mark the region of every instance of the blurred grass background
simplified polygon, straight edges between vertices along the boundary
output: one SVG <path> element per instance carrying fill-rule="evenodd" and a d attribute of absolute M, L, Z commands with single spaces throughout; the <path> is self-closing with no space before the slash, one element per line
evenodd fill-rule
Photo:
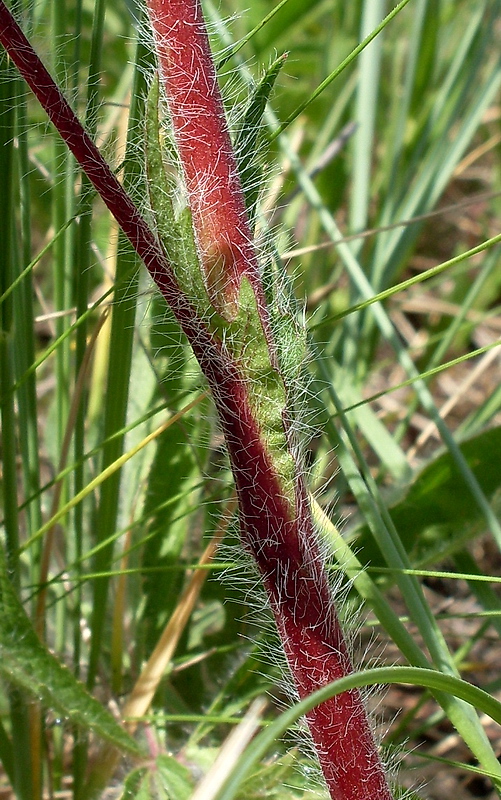
<path fill-rule="evenodd" d="M 292 284 L 309 327 L 308 389 L 304 410 L 309 480 L 325 536 L 337 550 L 331 564 L 344 588 L 348 616 L 368 604 L 360 651 L 384 645 L 379 663 L 430 664 L 446 674 L 459 674 L 493 693 L 499 692 L 500 470 L 500 249 L 487 241 L 499 235 L 501 33 L 497 0 L 411 0 L 368 47 L 311 101 L 314 91 L 394 7 L 383 0 L 289 0 L 221 69 L 230 120 L 236 129 L 249 87 L 278 53 L 289 54 L 272 97 L 261 139 L 265 184 L 257 223 L 260 236 L 273 237 L 281 257 L 283 292 Z M 270 693 L 283 703 L 280 657 L 270 628 L 256 612 L 255 578 L 240 557 L 231 481 L 217 420 L 191 352 L 171 315 L 39 108 L 2 53 L 0 87 L 1 400 L 3 537 L 10 579 L 39 636 L 105 705 L 123 706 L 176 608 L 185 610 L 160 647 L 167 663 L 142 735 L 152 754 L 160 752 L 155 771 L 134 772 L 116 781 L 115 796 L 188 798 L 253 700 Z M 152 55 L 145 37 L 137 37 L 139 5 L 53 0 L 16 8 L 28 34 L 140 206 L 145 206 L 141 121 Z M 391 690 L 382 708 L 389 754 L 406 745 L 400 782 L 408 787 L 429 781 L 422 798 L 496 797 L 485 771 L 495 772 L 501 739 L 489 721 L 476 722 L 459 702 L 440 707 L 416 687 Z M 18 797 L 83 796 L 83 775 L 91 746 L 71 725 L 71 710 L 40 709 L 5 668 L 1 701 L 0 754 L 4 769 L 0 791 Z M 293 737 L 275 744 L 238 791 L 241 797 L 317 797 L 312 759 L 289 749 Z M 247 35 L 270 13 L 270 3 L 236 1 L 204 5 L 217 53 Z M 223 531 L 224 544 L 212 561 L 198 596 L 182 594 L 206 545 Z M 215 777 L 198 789 L 203 798 L 218 797 Z M 253 713 L 268 720 L 277 713 L 272 699 Z"/>

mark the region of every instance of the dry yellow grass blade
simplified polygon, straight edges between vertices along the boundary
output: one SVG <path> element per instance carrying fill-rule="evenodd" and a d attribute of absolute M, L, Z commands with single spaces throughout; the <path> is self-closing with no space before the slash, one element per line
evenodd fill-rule
<path fill-rule="evenodd" d="M 141 717 L 146 714 L 161 680 L 171 660 L 180 637 L 194 608 L 207 575 L 207 571 L 195 569 L 193 574 L 158 642 L 136 683 L 129 698 L 122 711 L 125 726 L 132 735 L 136 729 Z M 107 785 L 121 758 L 120 752 L 113 746 L 105 744 L 92 759 L 83 796 L 95 796 Z M 207 565 L 212 560 L 223 537 L 236 505 L 236 499 L 232 498 L 228 504 L 215 533 L 199 561 L 199 566 Z"/>
<path fill-rule="evenodd" d="M 139 718 L 145 715 L 150 705 L 161 680 L 173 656 L 175 649 L 197 601 L 204 582 L 208 573 L 204 570 L 195 570 L 156 646 L 137 681 L 128 700 L 123 709 L 123 718 L 127 720 L 126 726 L 131 734 L 137 726 L 137 721 L 129 718 Z M 231 500 L 229 505 L 213 537 L 204 552 L 199 562 L 200 566 L 208 564 L 212 560 L 223 537 L 235 506 L 235 500 Z"/>

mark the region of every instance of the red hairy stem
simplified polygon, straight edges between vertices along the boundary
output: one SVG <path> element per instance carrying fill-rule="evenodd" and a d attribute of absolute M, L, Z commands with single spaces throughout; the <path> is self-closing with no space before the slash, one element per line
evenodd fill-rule
<path fill-rule="evenodd" d="M 255 290 L 259 293 L 258 268 L 247 219 L 247 215 L 236 163 L 225 118 L 222 100 L 214 70 L 202 12 L 199 3 L 183 0 L 147 0 L 150 18 L 152 22 L 160 74 L 167 94 L 171 120 L 182 165 L 199 248 L 209 294 L 215 308 L 236 306 L 241 275 L 246 274 Z"/>
<path fill-rule="evenodd" d="M 243 542 L 255 558 L 265 584 L 297 691 L 302 698 L 324 685 L 353 671 L 332 598 L 327 575 L 321 559 L 303 477 L 297 472 L 294 505 L 286 497 L 249 403 L 247 386 L 228 365 L 211 385 L 225 434 L 237 488 Z M 161 75 L 167 99 L 174 135 L 185 177 L 202 263 L 209 253 L 225 252 L 214 287 L 227 293 L 215 305 L 238 299 L 237 288 L 243 275 L 248 276 L 257 296 L 264 337 L 269 335 L 268 320 L 242 192 L 199 0 L 147 0 Z M 308 715 L 309 727 L 332 799 L 338 800 L 390 800 L 391 796 L 359 692 L 355 689 L 322 704 Z"/>
<path fill-rule="evenodd" d="M 61 136 L 144 262 L 154 277 L 160 273 L 170 302 L 176 303 L 180 294 L 171 275 L 167 260 L 155 236 L 102 156 L 91 138 L 83 128 L 64 95 L 54 81 L 34 50 L 4 2 L 0 0 L 0 41 L 22 76 L 30 87 Z"/>
<path fill-rule="evenodd" d="M 160 243 L 110 169 L 6 7 L 0 0 L 0 41 L 12 59 L 149 270 L 186 333 L 213 392 L 226 439 L 237 488 L 243 543 L 252 553 L 262 575 L 298 694 L 301 698 L 333 680 L 349 673 L 352 669 L 331 596 L 327 575 L 321 561 L 303 478 L 297 474 L 294 504 L 287 500 L 250 404 L 248 388 L 237 364 L 222 353 L 219 341 L 211 336 L 179 288 Z M 225 309 L 238 301 L 238 286 L 243 275 L 247 275 L 256 294 L 265 336 L 269 337 L 268 319 L 243 199 L 201 13 L 197 0 L 151 0 L 150 4 L 160 60 L 199 245 L 205 264 L 207 287 Z M 331 797 L 335 800 L 392 800 L 359 693 L 355 689 L 321 704 L 308 715 L 309 726 Z"/>
<path fill-rule="evenodd" d="M 199 362 L 211 363 L 222 358 L 217 343 L 207 332 L 187 299 L 180 290 L 174 277 L 167 258 L 159 241 L 125 190 L 76 116 L 67 100 L 40 59 L 4 2 L 0 0 L 0 42 L 26 82 L 30 87 L 52 122 L 142 260 L 170 306 L 191 343 Z"/>
<path fill-rule="evenodd" d="M 350 673 L 352 667 L 331 594 L 328 578 L 320 557 L 303 479 L 298 477 L 296 515 L 292 516 L 278 479 L 274 472 L 247 402 L 245 385 L 236 378 L 222 373 L 213 388 L 229 451 L 238 494 L 242 540 L 255 559 L 263 578 L 282 643 L 299 698 L 303 698 L 325 685 Z M 325 780 L 332 800 L 391 800 L 391 795 L 360 694 L 357 689 L 335 697 L 312 709 L 307 720 Z"/>

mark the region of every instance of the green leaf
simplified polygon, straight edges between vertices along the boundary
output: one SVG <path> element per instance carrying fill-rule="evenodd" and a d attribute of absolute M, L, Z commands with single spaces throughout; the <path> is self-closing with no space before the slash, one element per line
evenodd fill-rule
<path fill-rule="evenodd" d="M 404 499 L 390 509 L 391 517 L 414 566 L 421 566 L 452 553 L 463 547 L 465 541 L 480 531 L 485 520 L 477 504 L 473 503 L 454 459 L 447 451 L 435 459 L 419 473 L 409 488 Z M 499 453 L 501 446 L 501 426 L 486 431 L 461 444 L 460 448 L 465 459 L 486 497 L 492 501 L 501 487 L 501 474 L 499 470 Z M 364 555 L 364 562 L 378 567 L 385 563 L 382 555 L 372 540 L 368 527 L 364 526 L 360 531 L 359 544 Z"/>
<path fill-rule="evenodd" d="M 149 789 L 149 778 L 148 771 L 144 768 L 139 768 L 133 770 L 127 777 L 124 783 L 124 790 L 120 800 L 149 800 L 150 796 Z"/>
<path fill-rule="evenodd" d="M 69 669 L 58 661 L 39 640 L 13 588 L 8 575 L 3 548 L 0 548 L 0 674 L 8 681 L 26 691 L 44 706 L 53 710 L 81 728 L 94 732 L 117 748 L 138 755 L 142 754 L 136 743 L 106 709 L 88 693 L 82 684 L 78 682 Z"/>
<path fill-rule="evenodd" d="M 256 155 L 259 151 L 258 145 L 263 131 L 261 124 L 267 103 L 277 78 L 287 58 L 287 54 L 281 54 L 270 66 L 251 94 L 234 146 L 236 156 L 247 209 L 250 216 L 253 220 L 260 190 L 261 166 Z"/>
<path fill-rule="evenodd" d="M 137 769 L 130 773 L 126 780 L 121 800 L 150 800 L 154 798 L 158 800 L 187 800 L 193 794 L 193 783 L 188 769 L 180 764 L 175 758 L 162 754 L 157 757 L 153 767 L 149 770 Z"/>
<path fill-rule="evenodd" d="M 158 775 L 158 782 L 161 782 L 165 795 L 168 800 L 187 800 L 192 795 L 193 789 L 193 785 L 189 770 L 172 757 L 164 754 L 157 757 L 156 764 Z"/>
<path fill-rule="evenodd" d="M 163 137 L 159 117 L 160 90 L 157 78 L 153 83 L 148 96 L 146 112 L 146 164 L 150 202 L 155 218 L 155 228 L 167 254 L 178 285 L 202 318 L 210 317 L 214 312 L 210 303 L 199 262 L 192 223 L 190 209 L 186 207 L 181 209 L 175 208 L 175 199 L 179 192 L 175 165 L 169 162 L 170 151 L 168 137 Z M 173 149 L 171 158 L 175 158 Z"/>

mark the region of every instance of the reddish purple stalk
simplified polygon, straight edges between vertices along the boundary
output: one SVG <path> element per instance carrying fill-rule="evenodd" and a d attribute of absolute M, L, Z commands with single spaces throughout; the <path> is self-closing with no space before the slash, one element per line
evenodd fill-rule
<path fill-rule="evenodd" d="M 297 692 L 301 698 L 353 670 L 332 599 L 327 574 L 321 560 L 302 473 L 297 469 L 293 503 L 286 496 L 249 400 L 248 387 L 237 363 L 227 357 L 218 338 L 211 335 L 179 288 L 159 242 L 100 155 L 5 6 L 0 0 L 0 40 L 153 276 L 186 333 L 210 385 L 226 437 L 238 494 L 243 543 L 255 558 L 265 584 Z M 232 316 L 237 308 L 241 278 L 247 276 L 255 292 L 263 330 L 270 347 L 272 364 L 276 362 L 268 317 L 236 167 L 198 0 L 150 0 L 149 6 L 155 33 L 160 67 L 184 172 L 207 289 L 214 305 Z M 352 690 L 323 703 L 308 714 L 308 723 L 332 800 L 392 800 L 359 691 Z"/>
<path fill-rule="evenodd" d="M 240 277 L 246 273 L 255 288 L 259 286 L 257 262 L 247 223 L 245 204 L 215 72 L 206 68 L 212 61 L 201 9 L 198 4 L 174 0 L 170 3 L 148 2 L 155 40 L 155 45 L 161 77 L 168 99 L 171 120 L 182 165 L 199 248 L 210 297 L 216 308 L 223 304 L 236 307 Z"/>

